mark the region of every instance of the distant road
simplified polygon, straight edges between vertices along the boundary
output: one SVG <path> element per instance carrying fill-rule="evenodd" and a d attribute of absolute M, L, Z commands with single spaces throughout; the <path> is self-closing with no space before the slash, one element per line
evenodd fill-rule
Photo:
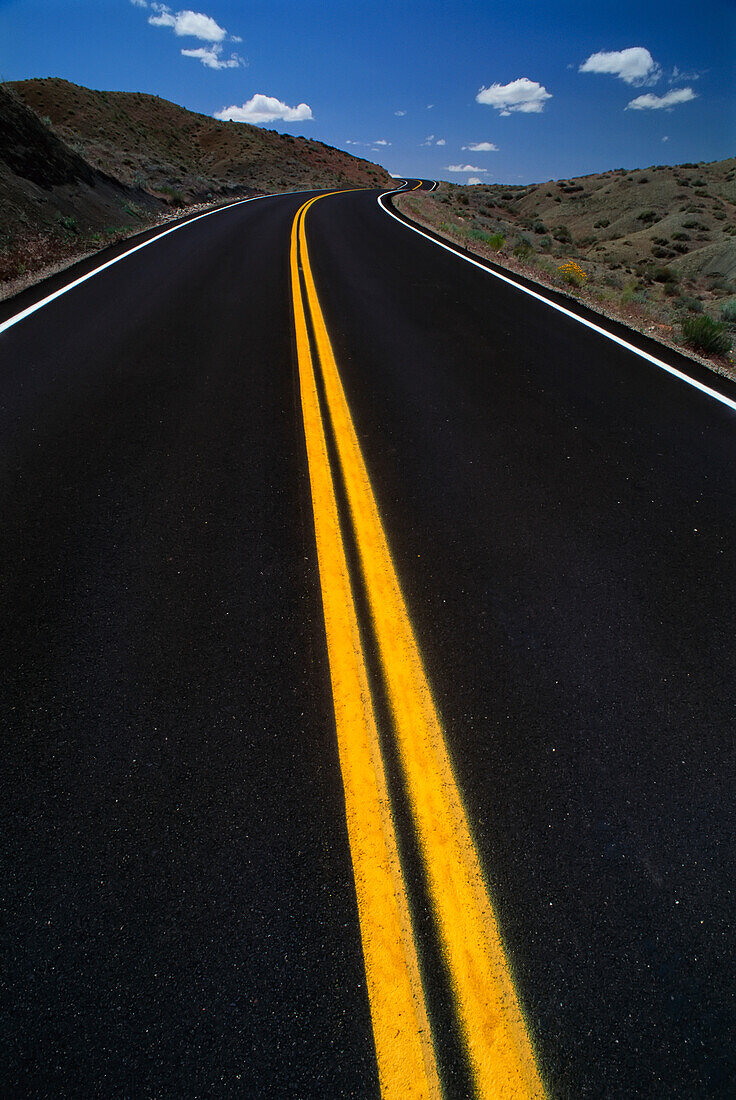
<path fill-rule="evenodd" d="M 2 774 L 3 1094 L 15 1096 L 480 1097 L 731 1097 L 736 1077 L 732 910 L 736 825 L 734 709 L 736 387 L 670 351 L 597 317 L 566 299 L 459 254 L 408 228 L 377 191 L 287 195 L 240 203 L 185 224 L 101 270 L 96 258 L 0 307 L 0 412 L 2 515 L 2 711 L 7 729 Z"/>

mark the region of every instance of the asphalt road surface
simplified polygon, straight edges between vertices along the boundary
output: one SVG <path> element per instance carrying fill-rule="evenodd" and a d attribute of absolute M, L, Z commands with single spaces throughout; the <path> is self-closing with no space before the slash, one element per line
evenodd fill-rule
<path fill-rule="evenodd" d="M 551 1098 L 733 1097 L 736 1077 L 734 661 L 736 386 L 607 321 L 607 329 L 715 391 L 710 394 L 400 224 L 365 190 L 318 198 L 302 193 L 242 203 L 191 222 L 129 255 L 8 326 L 2 324 L 100 265 L 92 259 L 0 308 L 2 687 L 2 1093 L 8 1096 L 387 1098 L 546 1095 Z M 590 321 L 592 314 L 545 290 L 546 296 Z"/>

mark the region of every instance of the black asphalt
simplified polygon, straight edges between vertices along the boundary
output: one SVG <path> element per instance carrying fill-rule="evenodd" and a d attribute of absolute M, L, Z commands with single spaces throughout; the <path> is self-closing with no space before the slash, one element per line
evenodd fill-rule
<path fill-rule="evenodd" d="M 72 291 L 0 336 L 0 426 L 2 449 L 3 710 L 8 727 L 2 773 L 5 937 L 3 1091 L 10 1095 L 376 1097 L 377 1086 L 331 706 L 292 338 L 287 255 L 291 220 L 304 195 L 246 204 L 189 225 Z M 419 237 L 378 209 L 376 193 L 350 193 L 318 201 L 306 216 L 310 257 L 346 390 L 550 1094 L 559 1098 L 731 1097 L 736 1076 L 732 913 L 735 857 L 734 652 L 736 413 L 582 326 Z M 468 1093 L 395 761 L 386 746 L 447 1100 Z"/>
<path fill-rule="evenodd" d="M 114 266 L 0 336 L 2 380 L 3 710 L 7 722 L 2 773 L 5 952 L 2 1092 L 19 1096 L 371 1096 L 377 1086 L 328 677 L 292 337 L 288 252 L 292 217 L 304 196 L 246 204 L 187 227 Z"/>

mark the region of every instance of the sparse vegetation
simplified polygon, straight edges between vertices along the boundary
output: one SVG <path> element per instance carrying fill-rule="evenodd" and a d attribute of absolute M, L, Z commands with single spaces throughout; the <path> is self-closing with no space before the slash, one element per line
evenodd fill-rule
<path fill-rule="evenodd" d="M 77 219 L 72 216 L 65 216 L 59 213 L 56 219 L 59 226 L 64 232 L 75 234 L 78 232 L 78 226 Z"/>
<path fill-rule="evenodd" d="M 724 324 L 717 322 L 706 315 L 692 318 L 686 318 L 682 324 L 682 330 L 685 343 L 699 351 L 720 356 L 725 356 L 731 348 L 731 338 L 726 329 Z"/>
<path fill-rule="evenodd" d="M 34 111 L 49 118 L 57 135 L 89 162 L 128 186 L 137 186 L 155 195 L 168 194 L 165 188 L 180 194 L 185 203 L 197 202 L 209 192 L 222 199 L 237 193 L 267 193 L 286 187 L 383 186 L 391 181 L 387 173 L 379 166 L 321 142 L 243 123 L 221 122 L 209 116 L 195 113 L 158 97 L 142 93 L 98 92 L 54 77 L 15 82 L 8 85 Z"/>
<path fill-rule="evenodd" d="M 732 300 L 723 304 L 721 311 L 721 320 L 726 323 L 732 325 L 736 325 L 736 300 Z"/>

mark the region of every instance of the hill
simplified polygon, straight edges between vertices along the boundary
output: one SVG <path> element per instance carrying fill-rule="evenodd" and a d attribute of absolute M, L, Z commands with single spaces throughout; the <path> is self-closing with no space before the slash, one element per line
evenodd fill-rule
<path fill-rule="evenodd" d="M 54 77 L 11 83 L 11 87 L 22 100 L 53 127 L 57 135 L 85 158 L 90 164 L 124 183 L 170 199 L 192 201 L 238 193 L 245 187 L 252 192 L 269 193 L 282 190 L 360 186 L 381 187 L 391 182 L 388 173 L 379 166 L 314 140 L 282 134 L 245 123 L 223 122 L 198 114 L 156 96 L 140 93 L 94 91 Z"/>
<path fill-rule="evenodd" d="M 315 141 L 281 134 L 246 124 L 220 122 L 147 94 L 95 91 L 53 78 L 0 84 L 0 297 L 5 297 L 61 266 L 168 218 L 227 198 L 301 189 L 324 189 L 357 186 L 382 187 L 392 182 L 382 167 Z"/>
<path fill-rule="evenodd" d="M 677 339 L 688 318 L 702 314 L 730 326 L 736 319 L 736 304 L 731 301 L 736 292 L 736 157 L 724 161 L 630 170 L 617 169 L 593 175 L 526 186 L 441 184 L 435 192 L 400 197 L 399 205 L 409 215 L 462 244 L 541 281 L 557 285 L 613 315 L 664 339 Z M 571 259 L 581 267 L 581 275 L 571 280 L 559 267 Z"/>
<path fill-rule="evenodd" d="M 31 275 L 46 266 L 66 261 L 83 252 L 93 250 L 120 236 L 123 230 L 147 224 L 163 204 L 142 192 L 132 190 L 106 174 L 93 168 L 77 153 L 70 148 L 5 86 L 0 86 L 0 287 L 12 280 Z"/>

